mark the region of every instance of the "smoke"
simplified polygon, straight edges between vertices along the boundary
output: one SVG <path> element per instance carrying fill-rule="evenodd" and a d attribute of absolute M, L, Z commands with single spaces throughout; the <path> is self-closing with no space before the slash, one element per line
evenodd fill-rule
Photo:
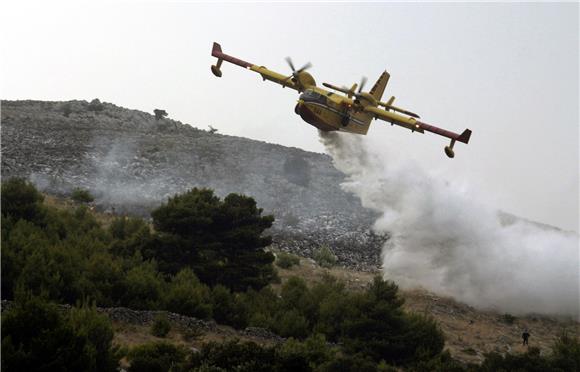
<path fill-rule="evenodd" d="M 127 138 L 117 139 L 111 142 L 106 139 L 97 138 L 93 141 L 96 148 L 105 149 L 105 153 L 95 152 L 90 159 L 94 176 L 89 179 L 91 191 L 95 193 L 97 203 L 103 205 L 113 205 L 125 211 L 129 209 L 137 213 L 141 211 L 137 206 L 142 206 L 146 207 L 158 204 L 164 198 L 174 194 L 177 190 L 174 184 L 167 179 L 170 177 L 163 177 L 159 174 L 152 174 L 153 165 L 141 153 L 140 144 Z"/>
<path fill-rule="evenodd" d="M 363 206 L 380 212 L 381 216 L 375 223 L 374 230 L 389 233 L 391 237 L 382 249 L 384 277 L 394 280 L 404 288 L 421 287 L 440 294 L 450 296 L 475 307 L 517 313 L 569 314 L 578 317 L 580 302 L 578 235 L 518 219 L 506 224 L 500 212 L 478 203 L 478 198 L 463 189 L 431 176 L 415 164 L 381 156 L 368 145 L 362 137 L 320 132 L 320 137 L 337 168 L 348 176 L 342 188 L 360 197 Z"/>

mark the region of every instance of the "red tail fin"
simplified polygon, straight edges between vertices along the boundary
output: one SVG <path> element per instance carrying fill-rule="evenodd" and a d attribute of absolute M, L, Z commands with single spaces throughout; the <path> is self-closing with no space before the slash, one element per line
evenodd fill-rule
<path fill-rule="evenodd" d="M 467 144 L 468 144 L 472 131 L 468 129 L 465 129 L 461 135 L 457 138 L 457 141 Z"/>
<path fill-rule="evenodd" d="M 212 56 L 215 56 L 218 57 L 214 54 L 218 53 L 222 53 L 221 45 L 214 41 L 212 51 Z"/>

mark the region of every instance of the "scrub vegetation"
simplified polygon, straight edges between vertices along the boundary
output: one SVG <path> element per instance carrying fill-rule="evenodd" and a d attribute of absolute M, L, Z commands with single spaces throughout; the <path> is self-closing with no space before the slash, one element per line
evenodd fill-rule
<path fill-rule="evenodd" d="M 15 303 L 2 314 L 2 365 L 4 370 L 76 370 L 99 371 L 116 370 L 122 357 L 129 362 L 129 371 L 337 371 L 387 371 L 391 370 L 472 371 L 518 370 L 566 371 L 580 369 L 580 344 L 576 338 L 564 334 L 547 357 L 531 347 L 528 353 L 516 356 L 492 354 L 480 366 L 459 364 L 445 351 L 443 334 L 433 319 L 404 311 L 402 298 L 395 283 L 376 277 L 366 289 L 357 291 L 347 289 L 344 283 L 330 276 L 310 285 L 298 277 L 291 277 L 280 286 L 270 286 L 277 279 L 273 255 L 263 249 L 272 242 L 263 232 L 272 225 L 273 217 L 264 215 L 251 197 L 231 193 L 222 200 L 207 189 L 194 189 L 172 198 L 152 212 L 153 226 L 138 218 L 116 217 L 105 228 L 83 204 L 63 210 L 45 205 L 41 194 L 29 183 L 21 179 L 11 179 L 2 184 L 2 297 Z M 264 328 L 287 339 L 273 346 L 240 341 L 208 342 L 195 352 L 167 341 L 144 344 L 125 351 L 113 346 L 113 330 L 108 317 L 97 313 L 95 306 L 106 307 L 120 306 L 144 310 L 163 310 L 217 322 L 240 329 L 250 326 Z M 158 318 L 151 331 L 160 336 L 166 335 L 170 326 L 166 318 Z M 56 304 L 73 304 L 71 311 L 60 311 Z"/>

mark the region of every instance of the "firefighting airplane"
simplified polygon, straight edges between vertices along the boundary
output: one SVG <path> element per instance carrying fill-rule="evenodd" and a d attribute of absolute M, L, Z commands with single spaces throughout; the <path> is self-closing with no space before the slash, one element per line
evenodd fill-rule
<path fill-rule="evenodd" d="M 390 76 L 388 72 L 383 72 L 373 87 L 369 92 L 363 92 L 366 79 L 362 79 L 360 85 L 354 84 L 351 88 L 341 87 L 326 83 L 322 85 L 343 94 L 337 94 L 331 91 L 318 87 L 313 77 L 306 70 L 312 66 L 308 63 L 297 71 L 290 58 L 286 59 L 292 71 L 292 75 L 287 76 L 223 53 L 220 44 L 214 42 L 212 50 L 212 56 L 217 58 L 217 64 L 211 66 L 212 73 L 218 77 L 222 77 L 221 65 L 224 60 L 260 74 L 264 81 L 269 80 L 302 93 L 295 108 L 295 113 L 301 116 L 304 121 L 323 131 L 341 131 L 365 135 L 368 131 L 372 119 L 380 119 L 395 125 L 402 126 L 414 132 L 424 133 L 425 130 L 451 139 L 450 144 L 444 148 L 446 155 L 450 158 L 454 157 L 454 146 L 456 141 L 468 144 L 472 132 L 468 128 L 459 134 L 418 121 L 419 115 L 393 105 L 395 97 L 391 97 L 385 102 L 380 101 Z"/>

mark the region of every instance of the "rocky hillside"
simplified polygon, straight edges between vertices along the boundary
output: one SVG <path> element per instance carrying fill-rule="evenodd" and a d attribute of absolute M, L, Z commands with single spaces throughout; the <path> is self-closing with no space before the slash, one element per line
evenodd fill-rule
<path fill-rule="evenodd" d="M 210 187 L 221 197 L 231 193 L 242 193 L 254 197 L 265 212 L 276 215 L 276 223 L 272 232 L 279 247 L 308 257 L 323 244 L 330 246 L 345 266 L 372 271 L 379 266 L 380 248 L 387 237 L 374 235 L 369 229 L 376 216 L 361 207 L 359 200 L 339 188 L 344 176 L 334 168 L 329 156 L 273 144 L 201 130 L 174 120 L 164 118 L 157 120 L 152 114 L 123 108 L 96 100 L 90 103 L 85 101 L 54 102 L 32 101 L 1 101 L 1 124 L 2 178 L 16 176 L 30 179 L 44 192 L 65 196 L 76 188 L 88 189 L 96 198 L 96 207 L 102 211 L 137 214 L 147 217 L 150 210 L 168 197 L 194 187 Z"/>

